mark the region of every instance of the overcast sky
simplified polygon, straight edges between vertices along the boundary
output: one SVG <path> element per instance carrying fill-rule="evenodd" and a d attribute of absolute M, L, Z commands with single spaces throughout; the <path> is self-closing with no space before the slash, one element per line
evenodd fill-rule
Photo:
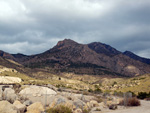
<path fill-rule="evenodd" d="M 0 50 L 2 50 L 11 53 L 22 53 L 30 55 L 43 52 L 51 48 L 56 45 L 57 41 L 62 40 L 66 38 L 72 39 L 80 43 L 86 44 L 92 42 L 100 42 L 108 44 L 123 52 L 127 50 L 131 51 L 141 56 L 145 57 L 150 58 L 150 0 L 0 0 Z"/>

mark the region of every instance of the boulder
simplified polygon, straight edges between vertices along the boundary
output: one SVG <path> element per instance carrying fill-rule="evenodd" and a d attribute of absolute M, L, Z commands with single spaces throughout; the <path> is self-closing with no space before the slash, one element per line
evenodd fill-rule
<path fill-rule="evenodd" d="M 19 111 L 21 112 L 19 113 L 24 113 L 24 112 L 26 108 L 26 106 L 19 101 L 17 99 L 13 104 L 18 110 Z"/>
<path fill-rule="evenodd" d="M 19 112 L 12 104 L 7 101 L 0 101 L 0 113 L 19 113 Z"/>
<path fill-rule="evenodd" d="M 91 106 L 94 107 L 98 107 L 99 105 L 97 101 L 93 100 L 91 100 L 90 103 Z"/>
<path fill-rule="evenodd" d="M 91 102 L 87 102 L 88 109 L 89 107 L 90 109 L 94 107 L 98 107 L 99 105 L 97 101 L 93 100 L 89 101 Z"/>
<path fill-rule="evenodd" d="M 39 113 L 44 112 L 44 108 L 42 104 L 39 102 L 35 102 L 37 103 L 34 103 L 27 107 L 27 113 Z"/>
<path fill-rule="evenodd" d="M 55 96 L 55 97 L 49 106 L 51 108 L 55 107 L 59 105 L 63 105 L 68 107 L 73 110 L 76 109 L 76 106 L 74 105 L 72 100 L 68 100 L 66 97 L 59 95 Z"/>
<path fill-rule="evenodd" d="M 49 88 L 40 86 L 36 86 L 32 85 L 20 91 L 20 95 L 21 93 L 22 95 L 24 94 L 27 95 L 25 94 L 30 95 L 38 96 L 41 95 L 56 95 L 57 93 L 53 90 Z"/>
<path fill-rule="evenodd" d="M 14 90 L 11 88 L 6 88 L 3 93 L 4 99 L 5 99 L 10 102 L 12 103 L 17 99 L 17 95 L 16 95 Z"/>
<path fill-rule="evenodd" d="M 78 100 L 73 101 L 74 106 L 76 106 L 76 108 L 84 108 L 84 107 L 86 104 L 82 101 L 80 99 L 76 99 Z"/>
<path fill-rule="evenodd" d="M 60 104 L 65 104 L 67 100 L 68 99 L 62 96 L 59 95 L 54 98 L 53 99 L 53 100 L 50 104 L 49 106 L 52 107 L 54 107 Z"/>
<path fill-rule="evenodd" d="M 26 106 L 28 106 L 32 104 L 32 101 L 28 100 L 26 100 L 23 104 Z"/>
<path fill-rule="evenodd" d="M 52 100 L 57 93 L 53 90 L 49 88 L 40 86 L 35 86 L 31 85 L 33 86 L 26 86 L 28 87 L 24 89 L 22 90 L 21 90 L 19 94 L 24 97 L 28 98 L 30 100 L 34 103 L 35 102 L 40 102 L 45 106 L 50 104 L 50 101 L 48 100 Z"/>
<path fill-rule="evenodd" d="M 118 109 L 117 108 L 117 105 L 115 104 L 113 104 L 109 106 L 109 109 L 114 110 Z"/>

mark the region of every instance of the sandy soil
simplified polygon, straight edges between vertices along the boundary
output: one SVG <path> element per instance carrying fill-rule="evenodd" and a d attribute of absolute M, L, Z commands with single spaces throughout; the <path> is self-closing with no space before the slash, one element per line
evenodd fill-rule
<path fill-rule="evenodd" d="M 150 101 L 145 101 L 141 100 L 141 106 L 137 107 L 131 107 L 123 109 L 120 109 L 112 111 L 112 110 L 105 113 L 150 113 Z"/>

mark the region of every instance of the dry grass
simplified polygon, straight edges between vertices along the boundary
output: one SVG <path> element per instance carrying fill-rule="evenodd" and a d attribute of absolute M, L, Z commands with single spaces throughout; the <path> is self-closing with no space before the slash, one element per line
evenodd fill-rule
<path fill-rule="evenodd" d="M 59 106 L 52 108 L 49 109 L 48 108 L 47 113 L 72 113 L 72 110 L 68 107 L 63 105 L 59 105 Z"/>

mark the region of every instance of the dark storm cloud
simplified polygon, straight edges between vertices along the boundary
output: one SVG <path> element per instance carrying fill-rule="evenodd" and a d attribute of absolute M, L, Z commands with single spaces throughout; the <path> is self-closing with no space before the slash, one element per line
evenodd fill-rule
<path fill-rule="evenodd" d="M 130 50 L 139 55 L 150 57 L 150 44 L 150 20 L 150 0 L 134 0 L 130 1 L 120 0 L 55 0 L 17 0 L 0 0 L 0 49 L 8 52 L 13 53 L 21 52 L 27 54 L 33 54 L 42 52 L 54 46 L 58 41 L 63 39 L 68 38 L 72 39 L 81 43 L 88 43 L 98 41 L 108 44 L 120 50 L 121 51 Z"/>

